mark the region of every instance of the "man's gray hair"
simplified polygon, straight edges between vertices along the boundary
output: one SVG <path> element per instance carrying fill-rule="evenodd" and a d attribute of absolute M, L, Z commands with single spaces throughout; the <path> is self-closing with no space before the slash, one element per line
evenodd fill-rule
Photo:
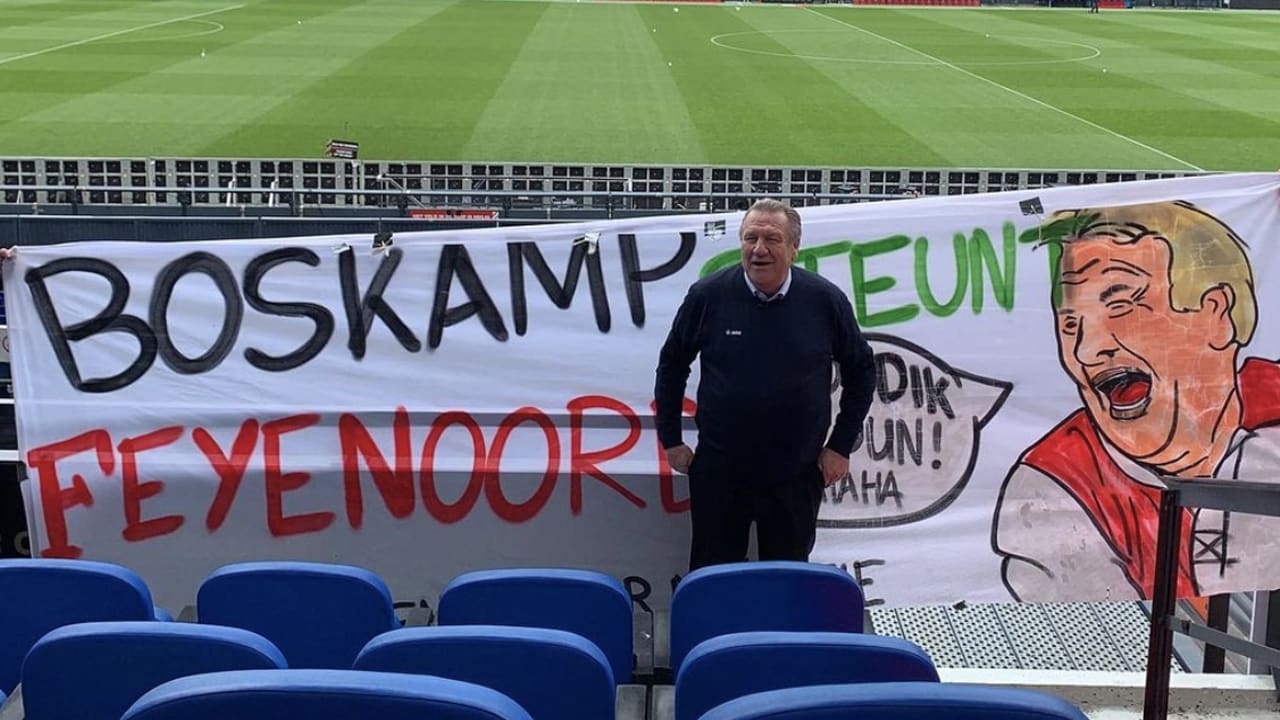
<path fill-rule="evenodd" d="M 802 229 L 800 215 L 794 208 L 787 204 L 771 198 L 763 198 L 754 202 L 749 209 L 743 219 L 744 227 L 747 216 L 754 212 L 762 214 L 783 214 L 786 218 L 788 240 L 794 245 L 799 245 Z"/>

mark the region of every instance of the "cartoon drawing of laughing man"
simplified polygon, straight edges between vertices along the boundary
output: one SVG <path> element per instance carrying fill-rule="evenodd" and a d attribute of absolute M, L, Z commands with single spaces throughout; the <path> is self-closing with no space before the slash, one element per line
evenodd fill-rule
<path fill-rule="evenodd" d="M 1220 220 L 1186 202 L 1166 202 L 1056 212 L 1044 228 L 1045 241 L 1057 256 L 1053 303 L 1061 365 L 1077 386 L 1084 405 L 1024 452 L 1003 483 L 996 506 L 991 538 L 1007 588 L 1019 600 L 1151 598 L 1154 579 L 1160 476 L 1280 481 L 1280 364 L 1254 357 L 1239 363 L 1239 350 L 1250 341 L 1258 321 L 1253 278 L 1244 242 Z M 1280 554 L 1271 549 L 1280 521 L 1262 516 L 1203 510 L 1187 512 L 1179 554 L 1178 595 L 1193 596 L 1225 589 L 1280 587 Z"/>

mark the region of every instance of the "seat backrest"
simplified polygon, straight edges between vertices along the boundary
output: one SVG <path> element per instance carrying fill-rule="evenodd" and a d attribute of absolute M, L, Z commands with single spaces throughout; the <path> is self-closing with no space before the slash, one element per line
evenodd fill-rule
<path fill-rule="evenodd" d="M 286 668 L 284 657 L 274 645 L 257 634 L 235 628 L 159 622 L 103 622 L 64 626 L 46 635 L 33 646 L 24 663 L 21 677 L 25 715 L 43 720 L 117 720 L 142 695 L 166 681 L 186 676 L 217 671 Z"/>
<path fill-rule="evenodd" d="M 939 682 L 938 673 L 927 653 L 914 643 L 898 638 L 850 633 L 750 632 L 720 636 L 700 643 L 684 659 L 675 681 L 675 720 L 696 720 L 709 710 L 731 699 L 770 690 L 816 685 L 912 681 Z"/>
<path fill-rule="evenodd" d="M 51 559 L 0 559 L 0 691 L 10 692 L 18 683 L 23 659 L 36 641 L 50 631 L 62 626 L 82 622 L 124 620 L 151 620 L 154 616 L 152 597 L 144 581 L 133 571 L 118 565 L 94 561 Z"/>
<path fill-rule="evenodd" d="M 202 583 L 197 596 L 197 614 L 200 623 L 237 627 L 260 634 L 279 648 L 292 668 L 348 669 L 363 646 L 373 637 L 399 626 L 388 587 L 376 574 L 358 567 L 320 563 L 294 562 L 255 562 L 227 565 L 215 571 Z"/>
<path fill-rule="evenodd" d="M 833 566 L 789 561 L 771 561 L 720 565 L 701 568 L 684 577 L 673 594 L 671 604 L 671 667 L 677 671 L 688 652 L 702 641 L 725 634 L 754 631 L 841 632 L 862 632 L 864 607 L 863 595 L 857 581 L 847 573 Z"/>
<path fill-rule="evenodd" d="M 351 720 L 355 718 L 390 720 L 530 720 L 529 715 L 512 700 L 491 689 L 459 681 L 433 677 L 348 670 L 289 670 L 218 672 L 168 682 L 143 696 L 123 715 L 124 720 L 276 720 L 280 718 L 306 718 L 310 720 Z"/>
<path fill-rule="evenodd" d="M 442 592 L 439 602 L 438 621 L 440 625 L 499 625 L 549 628 L 575 633 L 588 639 L 600 648 L 608 659 L 616 683 L 630 683 L 633 664 L 631 598 L 618 579 L 598 572 L 572 569 L 505 569 L 467 573 L 452 580 Z"/>
<path fill-rule="evenodd" d="M 876 683 L 853 685 L 831 685 L 785 689 L 756 694 L 733 700 L 718 706 L 702 716 L 701 720 L 861 720 L 1049 720 L 1086 720 L 1084 713 L 1063 699 L 1041 692 L 1020 689 L 944 683 Z"/>
<path fill-rule="evenodd" d="M 354 667 L 363 670 L 431 675 L 474 683 L 497 690 L 520 704 L 536 720 L 614 720 L 616 705 L 614 680 L 608 661 L 598 647 L 581 636 L 564 631 L 540 628 L 463 625 L 407 628 L 386 633 L 371 641 L 357 658 Z"/>

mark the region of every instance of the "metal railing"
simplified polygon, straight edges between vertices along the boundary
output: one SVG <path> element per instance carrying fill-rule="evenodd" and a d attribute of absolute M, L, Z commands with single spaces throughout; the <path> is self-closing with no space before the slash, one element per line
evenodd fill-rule
<path fill-rule="evenodd" d="M 1280 484 L 1248 481 L 1203 479 L 1187 480 L 1165 477 L 1160 499 L 1155 574 L 1144 706 L 1144 720 L 1166 720 L 1169 712 L 1170 668 L 1175 631 L 1217 647 L 1258 660 L 1272 667 L 1273 675 L 1280 679 L 1280 648 L 1240 638 L 1206 624 L 1178 617 L 1176 611 L 1180 540 L 1185 508 L 1200 508 L 1280 517 Z"/>
<path fill-rule="evenodd" d="M 402 197 L 406 204 L 421 208 L 432 208 L 436 205 L 425 202 L 465 205 L 474 205 L 477 197 L 485 204 L 531 201 L 535 204 L 560 203 L 580 197 L 590 201 L 603 199 L 611 206 L 631 206 L 639 200 L 652 200 L 656 195 L 650 192 L 608 191 L 564 191 L 413 189 L 398 187 L 394 189 L 325 189 L 281 188 L 273 186 L 197 188 L 186 186 L 154 186 L 150 185 L 108 189 L 46 184 L 20 185 L 0 183 L 0 193 L 46 193 L 42 204 L 83 205 L 121 204 L 91 199 L 94 195 L 136 193 L 176 196 L 173 202 L 179 205 L 206 205 L 283 207 L 289 205 L 321 205 L 314 196 L 344 196 L 381 199 L 381 202 L 362 203 L 379 207 L 394 207 Z M 673 191 L 660 193 L 661 197 L 698 202 L 717 200 L 746 200 L 766 195 L 780 199 L 818 201 L 828 204 L 918 197 L 921 193 L 908 189 L 896 192 L 869 193 L 845 192 L 790 192 L 762 187 L 750 192 Z M 218 197 L 196 202 L 195 195 Z M 679 209 L 694 210 L 698 208 L 685 207 Z"/>
<path fill-rule="evenodd" d="M 792 198 L 796 203 L 823 204 L 908 195 L 954 195 L 1061 185 L 1075 185 L 1172 177 L 1194 173 L 1162 170 L 714 166 L 544 163 L 183 158 L 0 158 L 0 204 L 21 205 L 67 204 L 125 206 L 209 207 L 227 204 L 271 208 L 294 202 L 293 206 L 346 207 L 490 206 L 572 204 L 579 207 L 619 207 L 653 211 L 731 211 L 739 199 L 768 196 Z"/>

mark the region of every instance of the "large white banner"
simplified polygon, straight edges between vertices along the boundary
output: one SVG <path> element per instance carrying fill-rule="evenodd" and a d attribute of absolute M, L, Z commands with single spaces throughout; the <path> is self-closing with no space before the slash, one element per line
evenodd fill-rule
<path fill-rule="evenodd" d="M 21 450 L 29 468 L 33 544 L 43 556 L 104 559 L 137 568 L 164 606 L 190 605 L 201 578 L 221 564 L 250 559 L 310 559 L 363 565 L 387 578 L 398 601 L 433 600 L 448 579 L 469 569 L 541 565 L 591 567 L 617 575 L 651 607 L 663 607 L 688 560 L 687 484 L 664 464 L 652 422 L 653 368 L 686 287 L 706 273 L 737 262 L 740 213 L 397 235 L 391 247 L 375 251 L 368 236 L 159 244 L 100 242 L 21 248 L 5 270 Z M 827 492 L 814 560 L 841 565 L 861 579 L 871 604 L 903 605 L 966 601 L 1133 598 L 1150 594 L 1159 475 L 1280 480 L 1280 325 L 1267 319 L 1280 309 L 1280 179 L 1251 174 L 804 209 L 800 264 L 845 287 L 877 354 L 880 384 L 847 478 Z M 1280 587 L 1275 520 L 1205 511 L 1191 516 L 1180 550 L 1181 593 Z"/>

